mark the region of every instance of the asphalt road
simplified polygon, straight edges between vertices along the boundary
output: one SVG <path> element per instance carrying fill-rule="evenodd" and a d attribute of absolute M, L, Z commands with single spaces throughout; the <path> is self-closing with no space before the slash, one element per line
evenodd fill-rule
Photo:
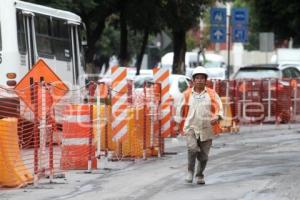
<path fill-rule="evenodd" d="M 174 200 L 227 199 L 300 199 L 300 125 L 294 124 L 292 125 L 279 125 L 249 126 L 242 128 L 239 134 L 225 134 L 215 139 L 211 150 L 210 159 L 205 173 L 206 185 L 189 184 L 184 182 L 186 171 L 186 150 L 184 137 L 166 140 L 166 151 L 178 153 L 174 155 L 167 155 L 161 158 L 152 158 L 145 161 L 143 160 L 115 162 L 100 163 L 103 169 L 96 170 L 91 174 L 69 171 L 64 179 L 55 179 L 55 183 L 49 184 L 49 180 L 42 180 L 38 186 L 30 186 L 19 189 L 0 190 L 0 200 L 39 199 L 44 200 L 63 199 L 81 200 L 85 199 L 94 200 L 129 200 L 133 199 L 150 200 L 161 200 L 170 199 Z"/>

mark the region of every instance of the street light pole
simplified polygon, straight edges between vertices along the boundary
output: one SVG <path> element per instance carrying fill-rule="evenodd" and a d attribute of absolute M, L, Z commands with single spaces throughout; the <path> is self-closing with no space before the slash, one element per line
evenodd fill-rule
<path fill-rule="evenodd" d="M 228 30 L 227 37 L 228 35 L 227 42 L 227 54 L 228 52 L 227 59 L 227 69 L 226 73 L 227 71 L 226 77 L 229 81 L 230 77 L 230 51 L 231 47 L 230 49 L 231 41 L 230 43 L 231 37 L 231 23 L 230 21 L 231 17 L 232 16 L 228 15 L 228 22 L 229 20 L 228 26 Z"/>
<path fill-rule="evenodd" d="M 227 2 L 227 25 L 228 23 L 227 30 L 227 62 L 226 79 L 229 80 L 230 78 L 230 51 L 231 47 L 230 49 L 231 43 L 231 6 L 230 2 Z"/>

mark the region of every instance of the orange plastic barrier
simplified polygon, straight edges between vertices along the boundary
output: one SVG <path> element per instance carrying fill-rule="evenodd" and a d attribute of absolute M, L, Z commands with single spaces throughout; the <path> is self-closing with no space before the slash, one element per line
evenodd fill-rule
<path fill-rule="evenodd" d="M 16 118 L 5 118 L 0 120 L 0 185 L 7 187 L 19 187 L 27 184 L 33 182 L 33 177 L 32 175 L 24 164 L 22 160 L 20 151 L 19 147 L 18 132 L 17 126 L 18 122 Z"/>
<path fill-rule="evenodd" d="M 97 161 L 95 155 L 96 148 L 94 142 L 90 143 L 91 136 L 93 140 L 93 133 L 91 129 L 92 124 L 90 122 L 90 105 L 67 105 L 64 112 L 63 131 L 62 151 L 61 164 L 61 169 L 65 170 L 68 169 L 81 170 L 88 169 L 88 162 L 90 155 L 92 163 L 91 167 L 94 169 L 97 168 Z"/>

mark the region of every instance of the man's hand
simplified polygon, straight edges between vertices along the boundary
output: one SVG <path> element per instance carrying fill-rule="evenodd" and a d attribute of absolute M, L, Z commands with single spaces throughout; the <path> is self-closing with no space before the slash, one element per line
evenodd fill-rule
<path fill-rule="evenodd" d="M 219 121 L 219 116 L 215 116 L 211 119 L 211 123 L 210 121 L 211 125 L 214 125 L 218 123 Z"/>

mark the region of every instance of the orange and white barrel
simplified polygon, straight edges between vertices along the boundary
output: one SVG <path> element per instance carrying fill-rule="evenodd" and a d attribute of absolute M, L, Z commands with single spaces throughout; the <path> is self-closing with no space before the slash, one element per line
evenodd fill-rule
<path fill-rule="evenodd" d="M 97 168 L 97 161 L 95 155 L 96 148 L 93 141 L 91 144 L 90 140 L 93 139 L 93 133 L 91 127 L 92 126 L 90 118 L 90 105 L 83 104 L 81 105 L 68 105 L 65 107 L 64 114 L 62 140 L 62 152 L 61 161 L 60 165 L 62 170 L 70 170 L 72 169 L 77 170 L 81 170 L 88 169 L 88 162 L 91 158 L 91 166 L 93 169 Z"/>
<path fill-rule="evenodd" d="M 127 74 L 127 70 L 125 67 L 113 66 L 111 70 L 112 78 L 112 89 L 111 93 L 112 99 L 112 138 L 115 142 L 119 140 L 127 134 L 128 134 L 128 109 L 127 111 L 128 103 L 128 97 L 127 93 L 128 91 L 128 87 L 126 78 Z"/>
<path fill-rule="evenodd" d="M 169 82 L 169 77 L 170 73 L 168 69 L 158 68 L 154 68 L 153 71 L 154 77 L 154 81 L 161 84 L 161 131 L 163 137 L 169 137 L 171 132 L 171 116 L 170 101 L 169 96 L 170 98 L 169 91 L 170 87 Z"/>

